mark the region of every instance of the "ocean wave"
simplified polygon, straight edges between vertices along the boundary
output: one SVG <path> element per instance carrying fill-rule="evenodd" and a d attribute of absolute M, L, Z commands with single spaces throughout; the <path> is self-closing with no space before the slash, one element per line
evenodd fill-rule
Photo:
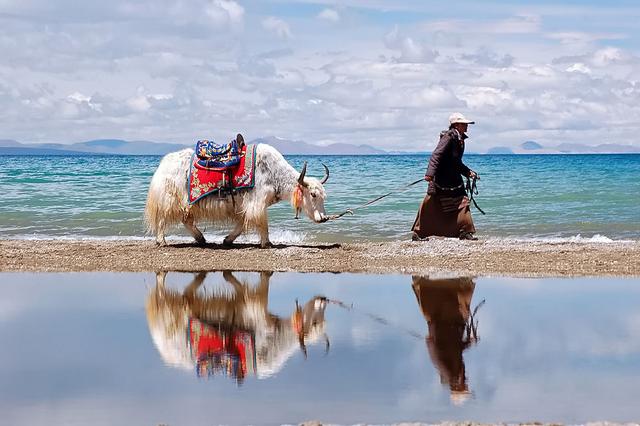
<path fill-rule="evenodd" d="M 121 235 L 107 236 L 96 236 L 77 234 L 54 235 L 32 234 L 21 234 L 8 236 L 11 239 L 33 241 L 39 240 L 60 241 L 153 241 L 156 239 L 151 236 L 125 236 Z M 307 240 L 307 234 L 302 232 L 295 232 L 288 230 L 276 229 L 270 231 L 269 235 L 271 243 L 281 244 L 286 243 L 290 244 L 301 243 Z M 204 232 L 205 239 L 210 242 L 222 242 L 227 233 L 217 232 Z M 259 243 L 260 239 L 257 234 L 249 233 L 249 234 L 238 237 L 236 243 Z M 192 237 L 185 235 L 172 235 L 166 237 L 166 241 L 175 243 L 190 242 L 194 241 Z"/>
<path fill-rule="evenodd" d="M 279 229 L 269 230 L 269 238 L 272 243 L 280 244 L 285 243 L 301 243 L 307 239 L 307 234 L 303 232 L 296 232 L 288 230 Z M 257 243 L 261 240 L 257 234 L 250 233 L 248 234 L 239 236 L 235 242 L 242 243 Z M 216 238 L 222 239 L 227 233 L 217 235 Z M 208 237 L 206 233 L 204 237 Z"/>
<path fill-rule="evenodd" d="M 19 234 L 15 235 L 10 235 L 3 238 L 8 239 L 35 241 L 109 241 L 151 241 L 155 238 L 148 236 L 123 236 L 119 235 L 109 236 L 91 236 L 79 234 L 52 235 L 40 234 L 30 234 L 22 235 Z M 186 236 L 184 240 L 187 240 Z"/>
<path fill-rule="evenodd" d="M 603 244 L 620 243 L 633 243 L 637 242 L 636 240 L 624 239 L 616 240 L 600 234 L 596 234 L 590 237 L 584 237 L 580 234 L 564 237 L 510 237 L 491 237 L 487 239 L 487 242 L 535 242 L 556 244 L 569 243 L 599 243 Z"/>

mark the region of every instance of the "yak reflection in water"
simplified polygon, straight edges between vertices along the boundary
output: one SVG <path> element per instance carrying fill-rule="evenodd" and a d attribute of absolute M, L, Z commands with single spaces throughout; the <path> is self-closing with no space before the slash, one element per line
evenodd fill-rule
<path fill-rule="evenodd" d="M 149 328 L 154 343 L 165 363 L 174 366 L 195 370 L 199 377 L 221 374 L 234 378 L 240 385 L 246 376 L 268 377 L 278 372 L 292 354 L 301 349 L 306 358 L 306 345 L 317 341 L 324 337 L 324 316 L 327 300 L 324 296 L 316 296 L 300 307 L 296 301 L 290 318 L 282 318 L 268 312 L 268 295 L 271 272 L 262 272 L 257 286 L 241 282 L 230 272 L 225 270 L 222 277 L 234 290 L 217 289 L 212 292 L 199 291 L 206 277 L 206 272 L 197 273 L 189 285 L 181 292 L 168 288 L 165 284 L 166 272 L 156 273 L 156 285 L 147 298 L 146 309 Z"/>
<path fill-rule="evenodd" d="M 429 355 L 440 376 L 441 383 L 449 386 L 452 403 L 459 404 L 467 400 L 471 394 L 467 382 L 463 352 L 478 341 L 477 332 L 477 323 L 473 317 L 484 300 L 472 312 L 471 307 L 471 301 L 475 287 L 474 281 L 470 278 L 432 279 L 422 276 L 412 276 L 412 286 L 421 310 L 427 322 L 429 335 L 426 340 Z"/>

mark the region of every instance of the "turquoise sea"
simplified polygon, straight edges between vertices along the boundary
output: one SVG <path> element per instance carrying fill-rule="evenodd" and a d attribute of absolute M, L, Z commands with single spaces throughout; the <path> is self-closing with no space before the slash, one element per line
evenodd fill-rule
<path fill-rule="evenodd" d="M 640 155 L 466 155 L 465 163 L 480 174 L 478 204 L 487 214 L 483 215 L 472 208 L 479 236 L 486 238 L 607 241 L 640 239 Z M 142 217 L 149 182 L 161 156 L 0 156 L 0 238 L 146 238 Z M 273 242 L 396 240 L 409 238 L 415 214 L 426 189 L 426 184 L 418 184 L 406 191 L 386 198 L 370 207 L 326 224 L 315 224 L 306 218 L 296 221 L 289 203 L 281 203 L 270 209 L 271 236 Z M 287 158 L 298 170 L 304 160 L 309 161 L 309 175 L 323 176 L 322 161 L 331 169 L 331 176 L 326 185 L 328 196 L 325 207 L 329 213 L 337 213 L 405 185 L 423 176 L 428 158 L 425 154 L 395 156 L 291 156 Z M 229 230 L 208 225 L 203 227 L 209 240 L 218 241 Z M 185 239 L 186 235 L 180 228 L 172 234 L 174 239 Z M 255 241 L 257 236 L 250 236 L 244 240 Z"/>

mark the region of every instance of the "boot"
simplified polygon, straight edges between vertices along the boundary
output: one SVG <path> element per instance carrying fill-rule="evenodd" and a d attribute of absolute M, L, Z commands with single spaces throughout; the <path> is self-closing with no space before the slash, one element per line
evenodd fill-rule
<path fill-rule="evenodd" d="M 470 240 L 474 241 L 479 239 L 473 235 L 475 234 L 467 231 L 462 231 L 459 236 L 459 239 L 462 240 Z"/>
<path fill-rule="evenodd" d="M 417 233 L 413 232 L 412 235 L 411 240 L 414 241 L 427 241 L 430 239 L 427 237 L 420 237 Z"/>

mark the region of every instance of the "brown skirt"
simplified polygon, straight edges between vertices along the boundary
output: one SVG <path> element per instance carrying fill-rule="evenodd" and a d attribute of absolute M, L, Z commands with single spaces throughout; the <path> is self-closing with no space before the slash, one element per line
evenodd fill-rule
<path fill-rule="evenodd" d="M 469 205 L 469 200 L 466 196 L 448 197 L 440 195 L 429 195 L 427 194 L 421 204 L 413 226 L 411 230 L 421 238 L 429 236 L 459 237 L 462 232 L 469 232 L 474 233 L 475 229 L 471 215 Z"/>

